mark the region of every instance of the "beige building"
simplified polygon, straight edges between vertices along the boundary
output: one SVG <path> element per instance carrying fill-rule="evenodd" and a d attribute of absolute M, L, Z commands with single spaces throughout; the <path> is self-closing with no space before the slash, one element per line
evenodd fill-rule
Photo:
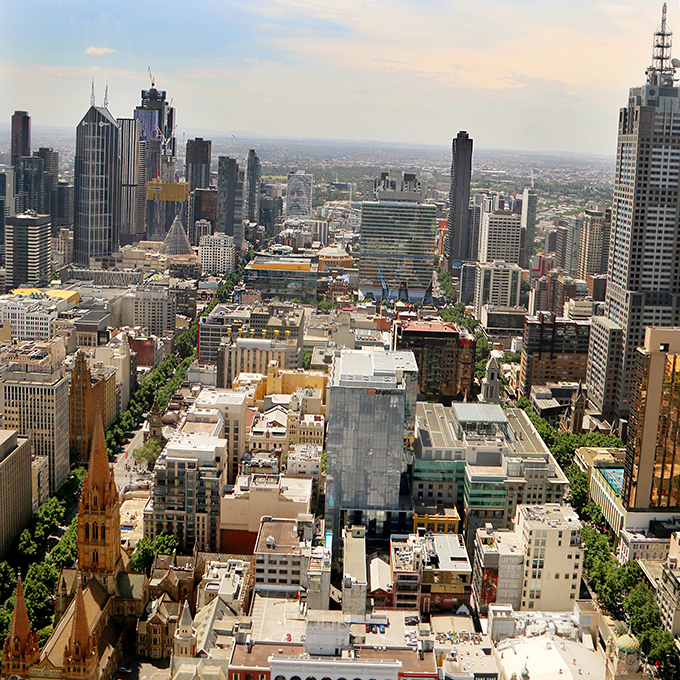
<path fill-rule="evenodd" d="M 313 480 L 308 478 L 300 478 L 281 475 L 253 475 L 239 477 L 233 487 L 228 487 L 220 500 L 220 517 L 221 551 L 245 553 L 253 550 L 260 526 L 260 521 L 263 516 L 295 519 L 300 514 L 309 514 L 311 510 Z"/>
<path fill-rule="evenodd" d="M 368 586 L 366 555 L 365 527 L 353 527 L 344 528 L 343 535 L 343 570 L 342 593 L 342 610 L 344 614 L 358 615 L 362 616 L 366 614 L 367 608 Z"/>
<path fill-rule="evenodd" d="M 479 236 L 479 244 L 478 257 L 480 263 L 489 263 L 500 260 L 510 264 L 520 264 L 521 238 L 521 216 L 505 210 L 483 213 Z"/>
<path fill-rule="evenodd" d="M 49 500 L 49 463 L 47 457 L 33 455 L 31 463 L 32 483 L 32 505 L 33 513 L 37 512 L 40 506 Z"/>
<path fill-rule="evenodd" d="M 19 436 L 15 430 L 8 430 L 2 429 L 0 433 L 0 506 L 3 510 L 0 514 L 0 555 L 4 555 L 11 545 L 13 541 L 23 530 L 27 525 L 31 518 L 33 510 L 31 482 L 31 443 L 29 439 Z"/>
<path fill-rule="evenodd" d="M 247 415 L 247 393 L 215 388 L 204 388 L 197 397 L 195 403 L 195 408 L 212 409 L 218 409 L 224 420 L 224 428 L 221 436 L 228 441 L 228 459 L 225 463 L 225 482 L 233 485 L 238 475 L 239 462 L 246 449 Z"/>
<path fill-rule="evenodd" d="M 10 340 L 0 343 L 0 364 L 7 364 L 17 363 L 39 365 L 52 365 L 57 366 L 62 364 L 66 357 L 65 343 L 63 338 L 55 337 L 50 340 L 36 340 L 26 341 Z"/>

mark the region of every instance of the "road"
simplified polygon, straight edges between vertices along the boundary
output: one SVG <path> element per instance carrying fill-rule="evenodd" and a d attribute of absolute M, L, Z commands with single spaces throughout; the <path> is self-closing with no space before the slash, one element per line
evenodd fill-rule
<path fill-rule="evenodd" d="M 134 461 L 131 454 L 137 448 L 141 447 L 143 443 L 143 433 L 141 427 L 134 432 L 132 437 L 115 459 L 114 468 L 114 477 L 119 491 L 126 485 L 132 482 L 148 479 L 150 475 L 148 473 L 142 474 L 134 472 Z M 126 470 L 126 465 L 130 465 L 130 470 Z"/>

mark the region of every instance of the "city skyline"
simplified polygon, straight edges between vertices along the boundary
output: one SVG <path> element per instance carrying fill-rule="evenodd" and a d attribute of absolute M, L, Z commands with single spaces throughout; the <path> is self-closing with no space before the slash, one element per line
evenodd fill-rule
<path fill-rule="evenodd" d="M 148 66 L 178 111 L 179 130 L 247 131 L 268 137 L 368 140 L 399 143 L 448 145 L 458 129 L 468 129 L 478 148 L 613 154 L 615 147 L 615 113 L 631 82 L 643 83 L 645 65 L 651 60 L 651 45 L 639 39 L 659 20 L 660 3 L 573 4 L 541 6 L 526 2 L 481 7 L 426 5 L 352 3 L 341 10 L 326 1 L 264 0 L 243 8 L 231 2 L 193 7 L 190 14 L 171 4 L 165 9 L 158 40 L 144 27 L 160 20 L 153 8 L 134 8 L 138 19 L 133 26 L 109 19 L 104 9 L 32 2 L 22 15 L 9 13 L 0 70 L 0 86 L 7 95 L 0 119 L 8 121 L 15 108 L 29 111 L 36 125 L 75 126 L 87 101 L 92 76 L 97 80 L 97 102 L 101 103 L 107 79 L 113 116 L 130 116 L 142 88 L 149 88 Z M 680 13 L 673 4 L 667 17 L 671 28 L 680 26 Z M 190 59 L 175 45 L 197 42 Z M 30 62 L 11 57 L 30 53 Z M 19 31 L 19 21 L 33 30 Z M 127 15 L 124 1 L 119 16 Z"/>

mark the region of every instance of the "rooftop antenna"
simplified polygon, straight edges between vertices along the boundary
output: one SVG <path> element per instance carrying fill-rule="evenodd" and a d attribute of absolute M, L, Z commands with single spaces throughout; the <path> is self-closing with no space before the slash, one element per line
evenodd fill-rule
<path fill-rule="evenodd" d="M 531 171 L 531 189 L 533 192 L 534 188 L 534 169 L 532 166 Z"/>
<path fill-rule="evenodd" d="M 155 87 L 155 83 L 150 66 L 148 68 L 148 73 L 150 78 L 151 84 L 151 88 L 153 88 Z"/>
<path fill-rule="evenodd" d="M 104 99 L 103 104 L 106 109 L 108 106 L 108 79 L 106 82 Z"/>
<path fill-rule="evenodd" d="M 91 100 L 90 98 L 91 106 L 94 107 L 95 105 L 95 92 L 94 77 L 92 78 L 91 95 Z"/>
<path fill-rule="evenodd" d="M 655 32 L 653 38 L 653 54 L 652 65 L 646 70 L 647 80 L 647 84 L 658 86 L 672 84 L 672 79 L 675 72 L 675 68 L 671 61 L 672 31 L 667 27 L 666 20 L 667 7 L 665 1 L 662 7 L 662 16 L 661 23 Z"/>

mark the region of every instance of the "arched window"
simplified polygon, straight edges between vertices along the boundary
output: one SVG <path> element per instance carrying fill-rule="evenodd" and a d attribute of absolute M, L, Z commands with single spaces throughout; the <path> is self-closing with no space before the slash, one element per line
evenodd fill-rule
<path fill-rule="evenodd" d="M 99 525 L 94 522 L 93 521 L 92 528 L 92 537 L 94 540 L 98 540 L 98 526 Z"/>
<path fill-rule="evenodd" d="M 89 525 L 86 521 L 84 525 L 84 536 L 86 540 L 89 539 Z"/>
<path fill-rule="evenodd" d="M 275 680 L 286 680 L 285 677 L 286 676 L 279 675 L 275 677 Z"/>
<path fill-rule="evenodd" d="M 105 526 L 102 522 L 101 529 L 101 534 L 100 534 L 102 542 L 104 539 L 105 541 L 105 537 L 106 529 L 105 531 Z"/>
<path fill-rule="evenodd" d="M 98 508 L 98 500 L 96 492 L 93 496 L 93 508 L 96 509 Z"/>
<path fill-rule="evenodd" d="M 93 549 L 92 558 L 93 563 L 97 564 L 98 562 L 98 551 Z"/>
<path fill-rule="evenodd" d="M 300 680 L 302 679 L 298 676 L 292 676 L 290 680 Z"/>

